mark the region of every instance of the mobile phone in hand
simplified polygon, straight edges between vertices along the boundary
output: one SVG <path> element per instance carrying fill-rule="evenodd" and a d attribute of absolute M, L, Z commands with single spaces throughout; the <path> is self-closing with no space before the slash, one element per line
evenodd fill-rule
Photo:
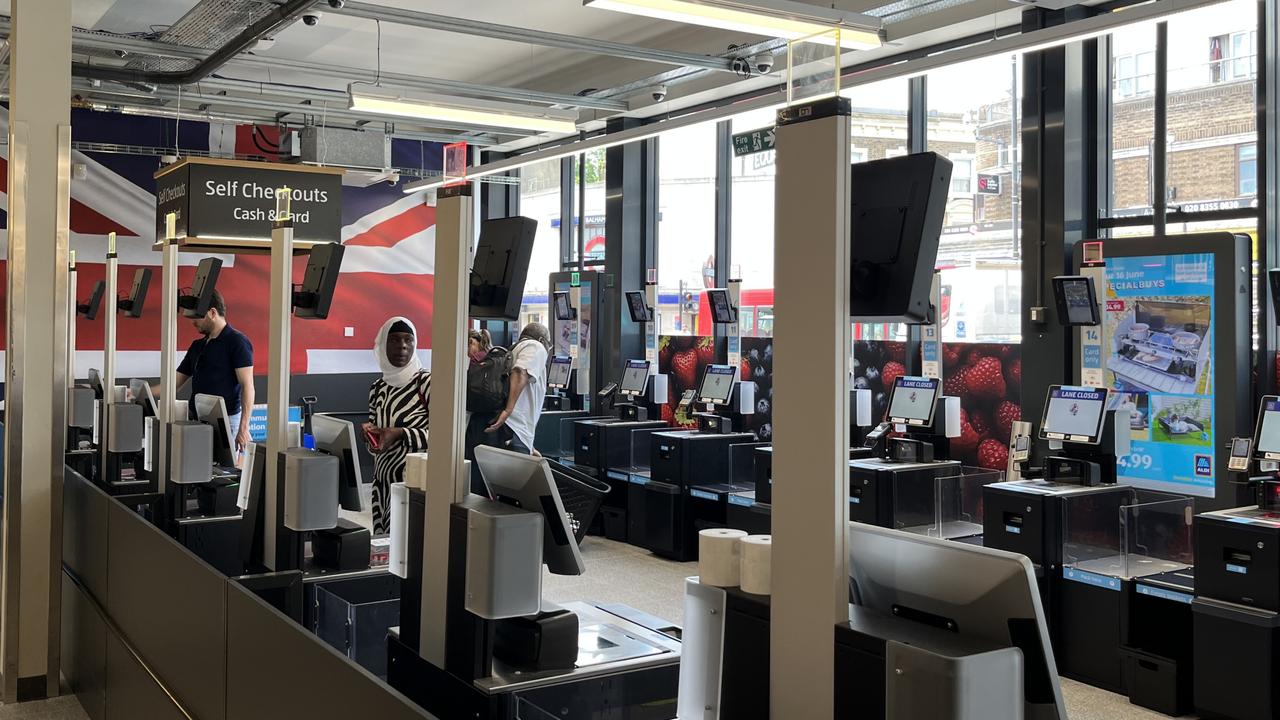
<path fill-rule="evenodd" d="M 364 435 L 367 442 L 371 449 L 376 450 L 380 448 L 380 443 L 377 435 L 366 428 Z"/>

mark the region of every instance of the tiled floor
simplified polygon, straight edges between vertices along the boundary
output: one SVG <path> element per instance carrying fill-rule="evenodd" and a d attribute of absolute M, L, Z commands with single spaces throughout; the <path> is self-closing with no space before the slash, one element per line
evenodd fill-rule
<path fill-rule="evenodd" d="M 658 558 L 636 547 L 589 536 L 581 546 L 588 572 L 578 577 L 544 576 L 544 597 L 554 602 L 584 599 L 602 602 L 626 603 L 638 609 L 680 623 L 683 615 L 683 579 L 697 574 L 697 563 L 677 563 Z M 1169 717 L 1129 704 L 1126 698 L 1089 686 L 1063 679 L 1062 690 L 1071 720 L 1154 720 Z"/>
<path fill-rule="evenodd" d="M 87 720 L 87 716 L 74 696 L 68 695 L 49 700 L 11 705 L 0 704 L 0 720 Z"/>

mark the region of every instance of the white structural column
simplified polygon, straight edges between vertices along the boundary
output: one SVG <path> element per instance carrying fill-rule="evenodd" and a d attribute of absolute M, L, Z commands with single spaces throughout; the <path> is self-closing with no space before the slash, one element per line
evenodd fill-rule
<path fill-rule="evenodd" d="M 161 330 L 160 334 L 161 350 L 161 396 L 159 400 L 159 432 L 157 460 L 155 465 L 158 491 L 165 494 L 170 472 L 170 459 L 169 436 L 171 424 L 178 420 L 175 382 L 178 362 L 176 356 L 178 311 L 177 303 L 179 294 L 178 281 L 178 240 L 176 232 L 176 214 L 168 213 L 165 219 L 165 235 L 162 256 Z"/>
<path fill-rule="evenodd" d="M 118 259 L 116 251 L 116 233 L 112 232 L 108 238 L 108 250 L 105 263 L 104 290 L 101 311 L 103 315 L 104 339 L 103 344 L 104 350 L 102 380 L 104 391 L 100 424 L 100 435 L 102 439 L 99 457 L 99 471 L 106 474 L 108 466 L 109 449 L 111 445 L 112 421 L 110 406 L 115 403 L 116 372 L 115 368 L 117 335 Z"/>
<path fill-rule="evenodd" d="M 3 540 L 0 646 L 4 702 L 54 695 L 58 693 L 61 535 L 61 498 L 65 449 L 68 303 L 68 227 L 70 172 L 70 0 L 14 0 L 12 7 L 8 196 L 7 317 Z"/>
<path fill-rule="evenodd" d="M 423 557 L 423 579 L 419 649 L 422 657 L 440 668 L 445 667 L 446 623 L 448 585 L 444 580 L 448 575 L 450 506 L 465 499 L 469 491 L 469 479 L 464 461 L 463 422 L 465 409 L 466 343 L 470 249 L 475 237 L 475 219 L 469 184 L 441 190 L 437 206 L 433 318 L 432 323 L 432 378 L 429 408 L 431 423 L 428 458 Z"/>
<path fill-rule="evenodd" d="M 848 288 L 850 172 L 848 100 L 842 101 L 847 113 L 777 126 L 777 172 L 775 208 L 775 246 L 774 425 L 783 429 L 774 442 L 774 477 L 772 516 L 772 584 L 770 666 L 770 716 L 774 718 L 829 720 L 834 714 L 834 624 L 848 620 L 848 577 L 846 543 L 848 512 L 848 360 L 850 331 Z"/>
<path fill-rule="evenodd" d="M 268 400 L 266 468 L 262 507 L 264 522 L 263 556 L 265 565 L 272 570 L 282 569 L 277 544 L 280 527 L 279 488 L 284 479 L 280 474 L 280 456 L 288 447 L 288 397 L 290 382 L 290 363 L 292 307 L 293 230 L 287 188 L 283 188 L 276 217 L 291 218 L 287 221 L 278 221 L 271 235 L 270 310 L 268 361 Z"/>

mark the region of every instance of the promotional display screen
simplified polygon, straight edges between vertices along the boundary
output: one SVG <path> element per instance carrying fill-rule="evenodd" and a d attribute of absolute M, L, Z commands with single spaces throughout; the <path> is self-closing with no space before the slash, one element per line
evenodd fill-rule
<path fill-rule="evenodd" d="M 622 395 L 637 396 L 643 394 L 647 385 L 650 363 L 646 360 L 629 360 L 624 369 L 619 391 Z"/>
<path fill-rule="evenodd" d="M 565 356 L 554 356 L 551 361 L 551 365 L 548 372 L 547 380 L 548 388 L 561 389 L 567 388 L 569 383 L 572 365 L 572 358 Z"/>
<path fill-rule="evenodd" d="M 1215 456 L 1218 450 L 1215 410 L 1215 319 L 1214 255 L 1210 253 L 1107 257 L 1100 346 L 1082 357 L 1082 373 L 1102 372 L 1103 384 L 1112 389 L 1112 406 L 1130 410 L 1131 454 L 1118 459 L 1118 482 L 1151 489 L 1209 497 L 1215 495 Z"/>
<path fill-rule="evenodd" d="M 936 378 L 904 376 L 896 378 L 889 403 L 888 416 L 890 421 L 897 424 L 920 425 L 928 425 L 933 416 L 939 386 Z"/>
<path fill-rule="evenodd" d="M 731 394 L 737 368 L 727 365 L 713 365 L 707 365 L 698 395 L 702 403 L 727 404 Z"/>
<path fill-rule="evenodd" d="M 1051 386 L 1041 425 L 1041 438 L 1096 444 L 1100 438 L 1106 406 L 1107 390 L 1102 388 Z"/>
<path fill-rule="evenodd" d="M 571 320 L 573 316 L 570 304 L 569 297 L 567 292 L 557 292 L 553 294 L 555 316 L 557 320 Z"/>
<path fill-rule="evenodd" d="M 1280 399 L 1275 396 L 1265 396 L 1261 405 L 1256 427 L 1257 436 L 1254 446 L 1256 455 L 1263 459 L 1280 459 Z"/>

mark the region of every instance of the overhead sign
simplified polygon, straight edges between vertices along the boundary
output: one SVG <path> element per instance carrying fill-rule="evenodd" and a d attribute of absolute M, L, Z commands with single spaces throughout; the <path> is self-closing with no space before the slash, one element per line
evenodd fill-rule
<path fill-rule="evenodd" d="M 998 195 L 1002 194 L 1002 176 L 995 174 L 983 174 L 979 173 L 977 177 L 977 191 L 979 194 Z"/>
<path fill-rule="evenodd" d="M 189 158 L 156 172 L 157 226 L 159 237 L 164 237 L 166 214 L 176 213 L 178 237 L 246 239 L 267 239 L 276 220 L 277 189 L 289 187 L 295 239 L 318 242 L 341 242 L 341 171 L 336 169 L 202 158 Z"/>
<path fill-rule="evenodd" d="M 739 157 L 774 150 L 775 148 L 775 127 L 768 127 L 732 135 L 733 148 L 735 157 Z"/>

